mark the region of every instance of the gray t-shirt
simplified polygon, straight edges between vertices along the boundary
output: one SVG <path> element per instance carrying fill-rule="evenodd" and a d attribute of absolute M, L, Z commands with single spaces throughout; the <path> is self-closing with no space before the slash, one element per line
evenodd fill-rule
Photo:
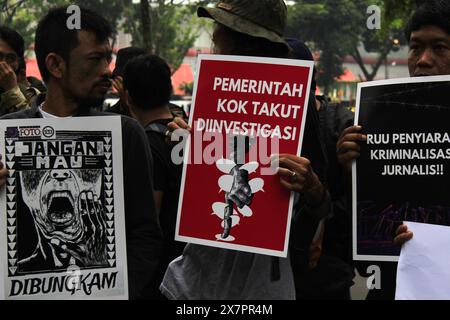
<path fill-rule="evenodd" d="M 161 292 L 169 299 L 174 300 L 295 300 L 295 290 L 293 276 L 290 264 L 289 258 L 279 258 L 280 270 L 280 279 L 275 281 L 271 280 L 272 264 L 272 257 L 270 256 L 229 250 L 192 244 L 188 244 L 184 250 L 183 255 L 172 261 L 169 265 L 160 288 Z"/>

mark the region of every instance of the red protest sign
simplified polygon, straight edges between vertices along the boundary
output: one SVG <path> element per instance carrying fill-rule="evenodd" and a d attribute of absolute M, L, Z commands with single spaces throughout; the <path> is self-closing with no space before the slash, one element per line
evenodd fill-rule
<path fill-rule="evenodd" d="M 212 55 L 199 56 L 190 122 L 192 129 L 186 148 L 177 222 L 176 240 L 243 251 L 286 257 L 293 200 L 293 196 L 279 184 L 279 178 L 270 167 L 270 154 L 300 154 L 312 73 L 313 62 L 296 60 Z"/>

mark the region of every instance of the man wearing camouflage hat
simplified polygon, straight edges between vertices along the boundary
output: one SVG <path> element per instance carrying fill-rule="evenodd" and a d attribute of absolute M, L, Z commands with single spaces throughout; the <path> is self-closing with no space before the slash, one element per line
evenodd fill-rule
<path fill-rule="evenodd" d="M 198 17 L 204 17 L 213 19 L 216 23 L 216 28 L 225 27 L 230 29 L 236 33 L 240 33 L 250 37 L 263 39 L 273 47 L 278 47 L 280 54 L 285 54 L 291 49 L 283 38 L 284 29 L 286 24 L 287 12 L 287 8 L 283 0 L 261 0 L 257 1 L 251 0 L 227 0 L 219 2 L 215 8 L 198 7 Z M 242 50 L 242 48 L 237 48 L 237 43 L 249 47 L 249 44 L 241 43 L 236 41 L 233 43 L 225 43 L 228 45 L 215 49 L 221 49 L 221 54 L 229 54 L 226 52 L 237 50 Z M 213 40 L 216 45 L 216 40 L 213 34 Z M 265 51 L 259 54 L 266 55 Z M 240 40 L 237 36 L 234 40 Z"/>
<path fill-rule="evenodd" d="M 293 275 L 289 259 L 279 259 L 263 255 L 189 244 L 180 257 L 170 263 L 160 288 L 161 292 L 169 299 L 215 299 L 219 300 L 226 299 L 271 299 L 275 300 L 288 299 L 295 299 L 295 291 Z M 216 23 L 213 36 L 214 52 L 218 54 L 285 58 L 289 56 L 290 48 L 283 38 L 283 34 L 287 16 L 287 8 L 283 0 L 222 0 L 215 8 L 200 7 L 197 12 L 199 17 L 212 18 Z M 324 170 L 324 157 L 318 137 L 318 116 L 313 102 L 308 105 L 308 114 L 303 149 L 305 158 L 292 155 L 280 155 L 279 162 L 280 183 L 288 189 L 302 194 L 302 200 L 292 222 L 292 228 L 299 224 L 305 225 L 305 216 L 312 237 L 320 219 L 329 213 L 329 196 L 319 177 Z M 311 239 L 304 241 L 306 236 L 304 232 L 301 239 L 291 238 L 290 254 L 296 256 L 297 251 L 307 252 Z M 190 130 L 188 126 L 182 119 L 177 119 L 168 126 L 173 130 L 181 128 Z M 296 179 L 290 179 L 293 175 Z"/>

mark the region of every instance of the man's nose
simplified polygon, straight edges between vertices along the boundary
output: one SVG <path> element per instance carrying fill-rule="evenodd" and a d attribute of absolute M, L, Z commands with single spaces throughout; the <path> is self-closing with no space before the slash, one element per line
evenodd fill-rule
<path fill-rule="evenodd" d="M 57 180 L 61 182 L 69 178 L 70 177 L 70 173 L 69 170 L 52 170 L 50 174 L 50 175 L 52 178 Z"/>
<path fill-rule="evenodd" d="M 111 65 L 110 63 L 106 63 L 104 69 L 103 74 L 104 72 L 103 76 L 108 77 L 110 80 L 112 77 L 112 70 Z"/>
<path fill-rule="evenodd" d="M 433 66 L 433 54 L 431 49 L 425 49 L 419 58 L 417 62 L 417 66 L 421 67 L 432 68 Z"/>

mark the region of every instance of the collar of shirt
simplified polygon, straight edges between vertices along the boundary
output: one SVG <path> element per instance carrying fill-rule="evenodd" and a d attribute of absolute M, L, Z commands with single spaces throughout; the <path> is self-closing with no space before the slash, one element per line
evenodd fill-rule
<path fill-rule="evenodd" d="M 59 117 L 47 112 L 43 111 L 43 104 L 42 104 L 38 106 L 39 111 L 44 119 L 50 119 L 67 118 L 71 118 L 72 116 L 63 117 Z"/>

